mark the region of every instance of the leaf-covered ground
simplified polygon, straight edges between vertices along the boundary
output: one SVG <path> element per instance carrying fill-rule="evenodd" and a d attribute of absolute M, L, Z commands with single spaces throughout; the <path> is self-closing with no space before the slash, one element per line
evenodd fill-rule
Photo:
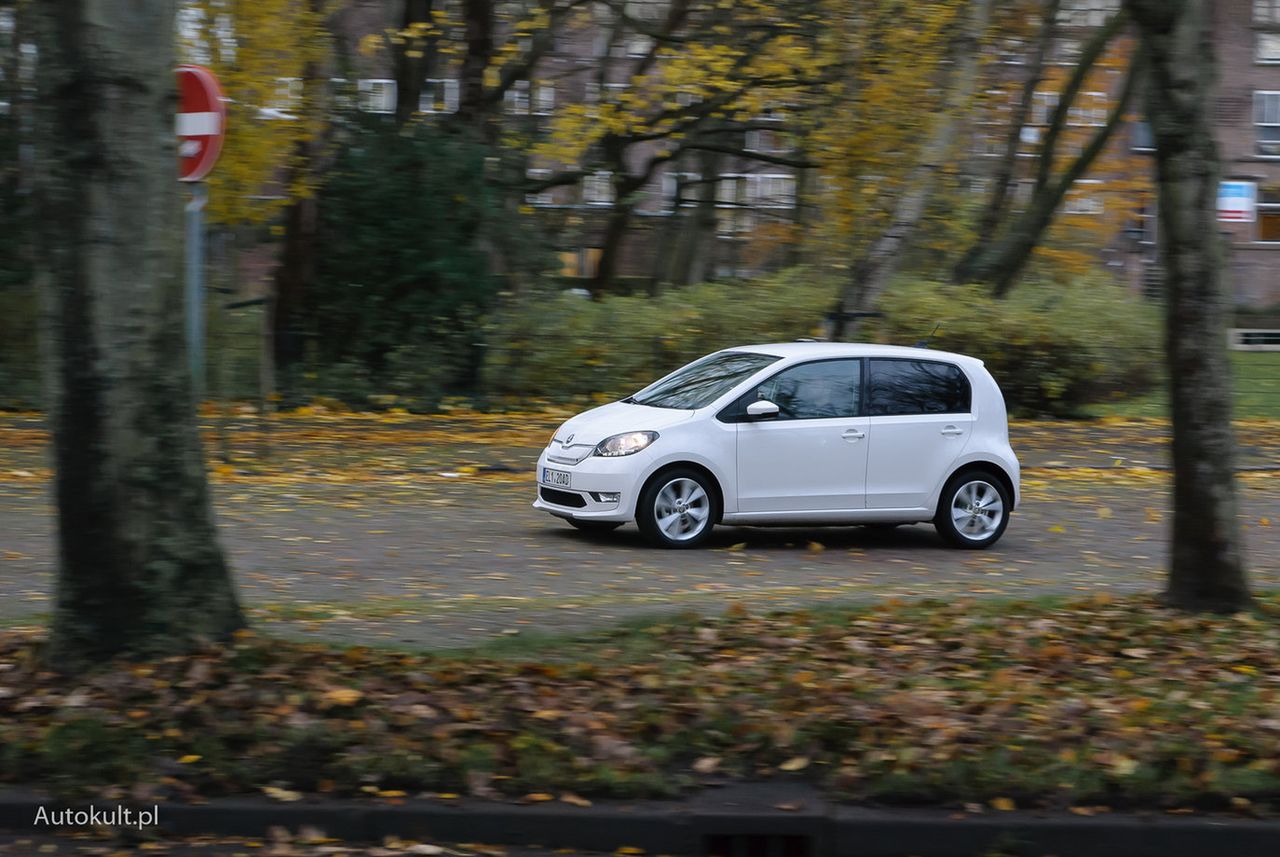
<path fill-rule="evenodd" d="M 227 649 L 140 665 L 121 665 L 69 684 L 42 669 L 38 633 L 14 629 L 0 639 L 0 779 L 104 798 L 173 799 L 256 791 L 286 802 L 308 792 L 396 800 L 425 793 L 443 801 L 460 794 L 584 803 L 599 795 L 669 794 L 724 779 L 797 778 L 816 782 L 848 799 L 893 802 L 983 803 L 992 808 L 1065 807 L 1086 815 L 1107 807 L 1224 808 L 1266 814 L 1280 793 L 1280 598 L 1266 597 L 1255 614 L 1226 618 L 1191 617 L 1162 610 L 1148 599 L 1099 597 L 1075 602 L 888 602 L 876 607 L 753 615 L 736 608 L 718 617 L 687 616 L 542 644 L 519 642 L 458 654 L 425 654 L 283 642 L 244 634 Z"/>

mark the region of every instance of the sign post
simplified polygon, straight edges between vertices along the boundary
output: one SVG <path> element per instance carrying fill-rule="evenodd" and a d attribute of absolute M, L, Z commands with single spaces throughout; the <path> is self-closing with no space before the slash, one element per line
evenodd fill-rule
<path fill-rule="evenodd" d="M 206 68 L 194 65 L 181 65 L 176 69 L 180 105 L 176 120 L 179 161 L 179 180 L 191 184 L 191 198 L 186 207 L 186 266 L 185 291 L 187 347 L 194 399 L 198 402 L 203 394 L 204 382 L 204 212 L 208 198 L 207 188 L 201 183 L 217 162 L 225 135 L 226 117 L 225 100 L 216 76 Z"/>
<path fill-rule="evenodd" d="M 1219 221 L 1232 222 L 1254 222 L 1257 197 L 1257 184 L 1251 181 L 1220 181 L 1217 203 L 1217 216 Z"/>

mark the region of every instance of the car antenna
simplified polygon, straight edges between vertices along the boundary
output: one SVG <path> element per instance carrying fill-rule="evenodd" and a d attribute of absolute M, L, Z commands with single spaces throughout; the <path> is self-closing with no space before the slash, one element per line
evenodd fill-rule
<path fill-rule="evenodd" d="M 919 348 L 929 348 L 929 344 L 943 322 L 939 321 L 929 335 L 929 336 L 924 339 L 917 341 L 914 347 Z"/>

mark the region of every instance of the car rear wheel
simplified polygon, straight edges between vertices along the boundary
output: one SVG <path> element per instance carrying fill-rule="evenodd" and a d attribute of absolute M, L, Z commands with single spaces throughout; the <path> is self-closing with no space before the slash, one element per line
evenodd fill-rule
<path fill-rule="evenodd" d="M 935 526 L 940 535 L 954 546 L 966 549 L 980 549 L 988 547 L 1000 539 L 1008 524 L 1011 507 L 1011 498 L 1001 479 L 987 471 L 966 471 L 951 478 L 942 492 L 934 521 Z"/>
<path fill-rule="evenodd" d="M 716 493 L 705 476 L 695 470 L 682 468 L 668 471 L 650 482 L 642 493 L 637 510 L 637 524 L 647 539 L 658 546 L 670 548 L 691 548 L 702 544 L 709 536 L 718 517 Z"/>
<path fill-rule="evenodd" d="M 610 532 L 622 526 L 622 522 L 587 520 L 570 518 L 568 521 L 572 526 L 581 531 L 589 533 L 605 533 Z"/>

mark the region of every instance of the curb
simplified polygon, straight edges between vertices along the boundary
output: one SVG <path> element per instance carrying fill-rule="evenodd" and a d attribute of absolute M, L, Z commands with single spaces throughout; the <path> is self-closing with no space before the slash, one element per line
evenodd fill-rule
<path fill-rule="evenodd" d="M 412 800 L 396 805 L 347 800 L 280 803 L 257 798 L 216 799 L 204 804 L 160 804 L 160 829 L 171 835 L 265 836 L 273 826 L 296 830 L 310 826 L 344 841 L 380 841 L 386 837 L 609 852 L 625 847 L 659 855 L 708 855 L 720 857 L 974 857 L 988 853 L 1066 857 L 1270 857 L 1280 854 L 1280 822 L 1225 817 L 1111 814 L 1090 817 L 1022 811 L 969 815 L 943 809 L 875 809 L 834 804 L 809 787 L 765 783 L 734 785 L 698 793 L 683 801 L 609 801 L 578 808 L 557 802 L 527 805 L 466 798 L 454 801 Z M 0 793 L 0 830 L 31 833 L 37 807 L 86 808 L 90 805 L 49 802 L 32 791 Z"/>

